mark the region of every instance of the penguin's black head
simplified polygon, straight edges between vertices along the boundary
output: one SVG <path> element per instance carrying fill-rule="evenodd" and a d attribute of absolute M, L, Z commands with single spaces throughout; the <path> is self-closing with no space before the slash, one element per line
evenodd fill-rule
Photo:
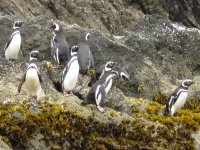
<path fill-rule="evenodd" d="M 85 34 L 84 32 L 81 38 L 81 41 L 87 42 L 89 39 L 91 35 L 89 32 L 85 32 Z"/>
<path fill-rule="evenodd" d="M 127 81 L 130 81 L 130 76 L 127 72 L 127 71 L 121 68 L 120 66 L 116 65 L 112 68 L 112 72 L 116 74 L 118 76 Z"/>
<path fill-rule="evenodd" d="M 190 79 L 187 79 L 182 82 L 182 86 L 187 87 L 188 87 L 193 84 L 194 84 L 194 81 Z"/>
<path fill-rule="evenodd" d="M 60 28 L 59 24 L 55 23 L 54 22 L 51 26 L 51 28 L 55 31 L 59 31 L 60 29 Z"/>
<path fill-rule="evenodd" d="M 88 41 L 91 35 L 90 33 L 87 33 L 85 37 L 85 40 Z"/>
<path fill-rule="evenodd" d="M 71 50 L 71 56 L 76 55 L 78 51 L 79 47 L 78 49 L 78 45 L 77 47 L 76 45 L 72 47 Z"/>
<path fill-rule="evenodd" d="M 40 53 L 36 50 L 32 50 L 30 54 L 30 59 L 37 59 L 39 54 Z"/>
<path fill-rule="evenodd" d="M 14 26 L 13 24 L 13 29 L 20 28 L 22 24 L 22 21 L 15 21 Z"/>
<path fill-rule="evenodd" d="M 113 66 L 114 68 L 115 62 L 111 61 L 110 61 L 108 62 L 107 62 L 104 69 L 106 70 L 104 71 L 108 71 L 112 70 Z"/>

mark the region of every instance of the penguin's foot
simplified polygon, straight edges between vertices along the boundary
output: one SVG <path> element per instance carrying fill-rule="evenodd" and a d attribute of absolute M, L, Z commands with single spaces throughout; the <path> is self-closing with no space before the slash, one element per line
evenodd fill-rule
<path fill-rule="evenodd" d="M 73 92 L 70 92 L 69 96 L 70 94 L 70 96 L 74 96 Z"/>
<path fill-rule="evenodd" d="M 97 107 L 99 111 L 103 113 L 105 110 L 104 108 L 98 105 Z"/>
<path fill-rule="evenodd" d="M 63 92 L 63 94 L 66 98 L 67 97 L 70 95 L 66 92 Z"/>
<path fill-rule="evenodd" d="M 81 105 L 87 105 L 88 103 L 87 97 L 84 99 L 83 100 L 81 103 Z"/>

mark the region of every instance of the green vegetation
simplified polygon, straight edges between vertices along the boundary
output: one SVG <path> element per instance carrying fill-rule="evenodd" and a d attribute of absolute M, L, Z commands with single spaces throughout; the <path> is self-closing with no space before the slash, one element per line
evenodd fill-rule
<path fill-rule="evenodd" d="M 191 136 L 192 133 L 200 128 L 200 110 L 198 106 L 196 109 L 183 109 L 174 117 L 166 117 L 162 115 L 165 106 L 159 102 L 160 98 L 154 99 L 152 102 L 142 99 L 133 100 L 133 103 L 130 107 L 132 114 L 128 114 L 133 117 L 125 118 L 118 124 L 115 122 L 106 122 L 99 120 L 92 116 L 86 117 L 82 112 L 71 109 L 65 109 L 63 104 L 46 102 L 40 103 L 37 107 L 30 104 L 24 100 L 24 101 L 16 103 L 4 104 L 0 104 L 0 128 L 1 138 L 9 145 L 16 149 L 27 149 L 29 141 L 37 137 L 40 141 L 44 141 L 49 148 L 54 149 L 65 149 L 65 147 L 79 149 L 77 148 L 94 149 L 162 149 L 195 149 L 194 139 Z M 101 114 L 107 116 L 116 119 L 118 118 L 120 113 L 109 109 L 107 114 Z M 96 111 L 95 109 L 90 111 Z"/>

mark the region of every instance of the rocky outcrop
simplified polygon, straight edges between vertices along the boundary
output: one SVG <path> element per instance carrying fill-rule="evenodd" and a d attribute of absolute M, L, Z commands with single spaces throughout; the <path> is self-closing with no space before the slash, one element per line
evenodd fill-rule
<path fill-rule="evenodd" d="M 175 22 L 178 22 L 183 24 L 187 26 L 188 27 L 194 27 L 199 28 L 200 26 L 200 21 L 199 14 L 200 10 L 199 5 L 200 7 L 200 2 L 197 0 L 185 1 L 173 0 L 175 1 L 161 0 L 156 0 L 152 1 L 146 0 L 133 0 L 131 1 L 132 5 L 137 4 L 141 7 L 142 11 L 146 14 L 158 14 Z"/>
<path fill-rule="evenodd" d="M 96 148 L 103 149 L 172 149 L 175 147 L 182 149 L 194 149 L 198 147 L 200 122 L 199 107 L 199 56 L 198 49 L 200 49 L 199 41 L 200 37 L 200 33 L 198 29 L 194 28 L 189 28 L 177 23 L 172 22 L 164 17 L 156 15 L 144 15 L 140 10 L 140 6 L 146 14 L 144 3 L 117 0 L 115 1 L 95 1 L 91 0 L 85 1 L 43 1 L 37 0 L 24 3 L 21 1 L 2 1 L 0 9 L 4 13 L 0 13 L 0 49 L 3 49 L 5 43 L 9 35 L 14 21 L 19 19 L 23 21 L 21 32 L 23 39 L 22 49 L 25 51 L 25 58 L 20 54 L 19 59 L 13 62 L 7 61 L 3 57 L 4 52 L 1 50 L 0 65 L 0 135 L 8 140 L 7 142 L 15 149 L 79 149 L 83 148 L 92 149 Z M 97 111 L 96 106 L 92 105 L 82 106 L 81 104 L 82 100 L 86 95 L 90 88 L 88 85 L 90 79 L 87 75 L 80 79 L 75 89 L 75 96 L 68 97 L 64 97 L 60 90 L 60 80 L 62 69 L 52 69 L 55 64 L 50 55 L 50 39 L 52 36 L 52 32 L 49 28 L 53 21 L 63 24 L 66 37 L 70 47 L 77 44 L 81 34 L 86 31 L 92 32 L 89 44 L 95 59 L 95 69 L 109 60 L 115 61 L 128 71 L 130 75 L 131 79 L 130 83 L 126 82 L 121 79 L 115 78 L 112 88 L 107 97 L 106 104 L 106 113 L 101 113 Z M 17 93 L 17 87 L 26 67 L 29 57 L 29 53 L 33 47 L 38 49 L 40 53 L 38 61 L 46 89 L 46 93 L 38 102 L 29 100 L 29 96 L 24 93 Z M 186 104 L 185 108 L 178 113 L 176 117 L 163 117 L 163 113 L 164 105 L 168 96 L 181 82 L 184 78 L 193 78 L 197 83 L 190 88 L 189 100 Z"/>
<path fill-rule="evenodd" d="M 80 1 L 75 1 L 67 0 L 63 1 L 59 0 L 49 0 L 51 1 L 36 0 L 28 2 L 29 3 L 20 0 L 18 1 L 13 0 L 9 1 L 5 1 L 1 3 L 0 10 L 5 13 L 10 15 L 14 15 L 19 17 L 23 16 L 24 17 L 34 17 L 39 16 L 44 14 L 52 18 L 61 20 L 66 22 L 70 24 L 74 24 L 75 23 L 81 26 L 98 30 L 105 32 L 118 32 L 126 28 L 130 27 L 137 22 L 143 14 L 142 12 L 135 9 L 130 5 L 128 0 L 123 1 L 119 0 L 112 1 L 114 0 L 104 1 L 105 0 L 98 1 L 94 0 Z"/>

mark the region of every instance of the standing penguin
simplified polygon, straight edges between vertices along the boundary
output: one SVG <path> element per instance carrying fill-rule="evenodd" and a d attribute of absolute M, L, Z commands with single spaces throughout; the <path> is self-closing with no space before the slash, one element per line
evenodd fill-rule
<path fill-rule="evenodd" d="M 68 44 L 65 38 L 65 37 L 62 26 L 56 23 L 55 23 L 50 27 L 52 27 L 54 31 L 53 32 L 53 37 L 51 39 L 51 54 L 54 59 L 57 63 L 59 65 L 65 65 L 68 61 L 70 57 L 70 52 Z"/>
<path fill-rule="evenodd" d="M 188 80 L 184 80 L 180 86 L 170 95 L 168 103 L 166 104 L 166 108 L 164 114 L 165 116 L 169 115 L 172 116 L 181 109 L 184 105 L 187 99 L 188 94 L 188 90 L 189 86 L 193 84 L 194 82 L 190 79 L 186 79 Z"/>
<path fill-rule="evenodd" d="M 67 93 L 71 92 L 75 87 L 77 82 L 79 71 L 79 67 L 77 55 L 78 49 L 79 49 L 78 46 L 73 46 L 71 49 L 71 57 L 63 71 L 62 76 L 62 87 L 64 95 L 67 96 Z"/>
<path fill-rule="evenodd" d="M 23 78 L 21 82 L 18 87 L 18 92 L 20 93 L 22 85 L 24 84 L 25 89 L 28 94 L 32 97 L 36 97 L 38 99 L 42 91 L 42 84 L 41 86 L 42 80 L 41 75 L 39 71 L 36 63 L 37 63 L 38 54 L 39 52 L 35 50 L 33 50 L 30 54 L 30 63 L 27 68 Z"/>
<path fill-rule="evenodd" d="M 95 82 L 104 74 L 105 70 L 105 64 L 102 65 L 95 70 L 95 74 L 94 75 L 91 79 L 88 85 L 91 85 Z M 128 82 L 130 77 L 126 70 L 123 69 L 116 64 L 116 66 L 115 64 L 113 70 L 119 70 L 115 72 L 118 73 L 119 71 L 119 75 L 117 76 L 119 76 L 125 80 L 128 80 Z M 112 83 L 112 80 L 111 81 Z"/>
<path fill-rule="evenodd" d="M 106 64 L 104 70 L 98 81 L 93 84 L 92 87 L 89 92 L 87 96 L 82 103 L 83 105 L 88 104 L 96 104 L 97 107 L 99 111 L 104 112 L 104 108 L 103 107 L 106 96 L 110 89 L 112 85 L 112 78 L 115 76 L 120 76 L 125 77 L 128 81 L 129 79 L 129 75 L 125 73 L 127 73 L 128 72 L 123 72 L 114 62 L 110 61 L 107 63 Z"/>
<path fill-rule="evenodd" d="M 85 32 L 82 36 L 79 42 L 78 43 L 79 50 L 78 53 L 78 58 L 80 69 L 80 73 L 83 74 L 87 74 L 87 72 L 89 68 L 93 68 L 94 66 L 94 59 L 89 47 L 88 43 L 87 43 L 89 39 L 90 35 L 90 33 L 89 32 Z"/>
<path fill-rule="evenodd" d="M 16 21 L 13 26 L 13 31 L 4 48 L 5 54 L 5 58 L 8 60 L 13 59 L 17 59 L 18 55 L 21 45 L 21 41 L 20 28 L 22 24 L 22 22 L 20 21 Z"/>

